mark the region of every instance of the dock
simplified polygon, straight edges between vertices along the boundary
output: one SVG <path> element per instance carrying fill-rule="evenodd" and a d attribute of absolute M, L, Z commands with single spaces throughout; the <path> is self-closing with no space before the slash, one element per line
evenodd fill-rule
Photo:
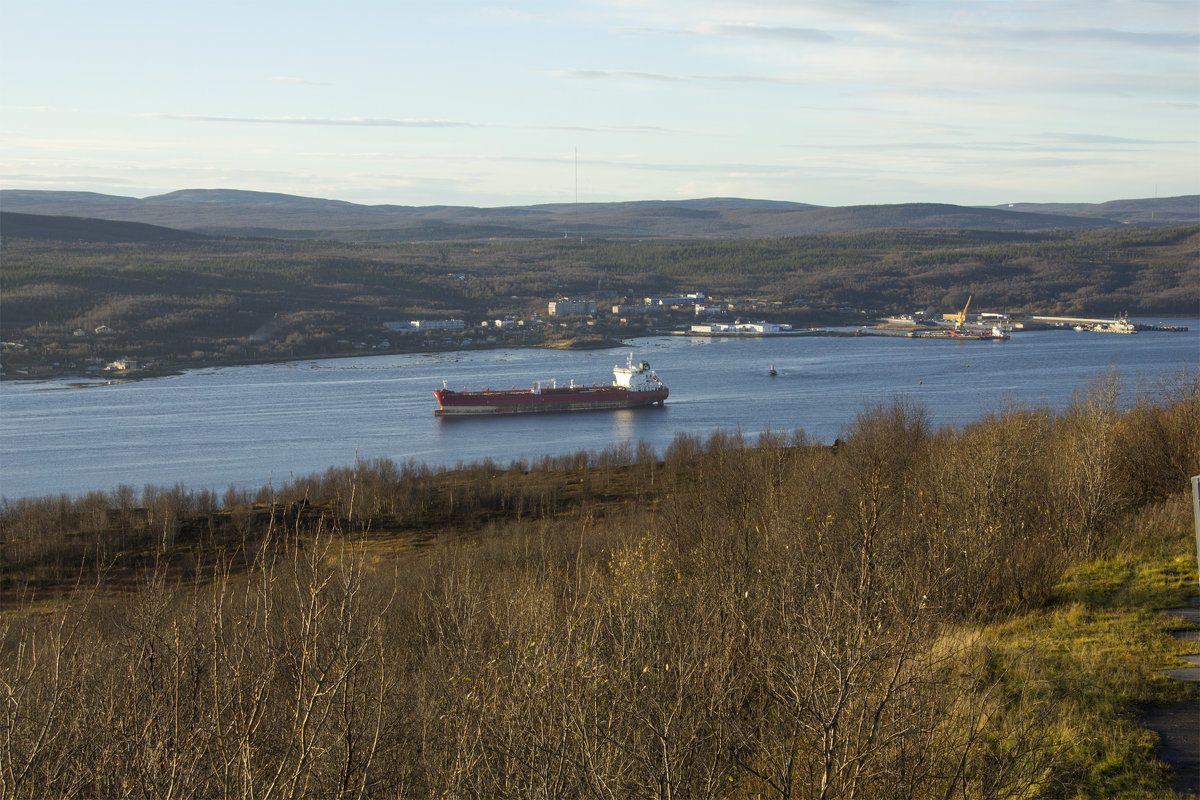
<path fill-rule="evenodd" d="M 1168 326 L 1129 322 L 1126 316 L 1107 319 L 1031 315 L 1023 318 L 1013 317 L 1014 323 L 1019 319 L 1026 319 L 1053 327 L 1060 327 L 1081 328 L 1089 331 L 1115 333 L 1131 333 L 1141 331 L 1184 332 L 1188 330 L 1187 326 Z"/>

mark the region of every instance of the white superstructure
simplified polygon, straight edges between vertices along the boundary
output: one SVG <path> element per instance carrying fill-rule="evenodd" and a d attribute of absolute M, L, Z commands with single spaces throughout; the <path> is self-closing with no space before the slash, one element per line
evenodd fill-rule
<path fill-rule="evenodd" d="M 628 357 L 626 366 L 614 366 L 614 386 L 627 389 L 631 391 L 645 391 L 660 390 L 664 387 L 655 373 L 651 370 L 648 361 L 642 360 L 635 366 L 632 352 Z"/>

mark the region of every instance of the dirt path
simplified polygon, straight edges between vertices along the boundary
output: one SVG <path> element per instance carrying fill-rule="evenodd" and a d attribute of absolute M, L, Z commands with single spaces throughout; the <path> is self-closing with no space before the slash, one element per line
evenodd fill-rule
<path fill-rule="evenodd" d="M 1174 784 L 1176 791 L 1185 796 L 1200 797 L 1200 700 L 1195 700 L 1174 706 L 1145 706 L 1138 718 L 1138 723 L 1160 735 L 1159 757 L 1171 767 L 1174 773 Z M 1192 666 L 1163 671 L 1166 675 L 1183 681 L 1200 682 L 1200 654 L 1180 657 Z M 1170 610 L 1165 612 L 1200 625 L 1200 597 L 1192 597 L 1188 607 Z M 1200 642 L 1200 630 L 1177 632 L 1176 638 Z"/>

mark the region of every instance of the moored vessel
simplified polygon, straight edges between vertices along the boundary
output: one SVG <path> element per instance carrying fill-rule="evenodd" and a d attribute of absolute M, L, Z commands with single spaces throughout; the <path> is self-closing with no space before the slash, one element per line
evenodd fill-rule
<path fill-rule="evenodd" d="M 537 381 L 530 389 L 459 391 L 449 389 L 443 381 L 443 388 L 433 391 L 440 405 L 433 413 L 440 416 L 486 415 L 631 408 L 656 404 L 661 406 L 670 392 L 644 359 L 635 364 L 631 352 L 625 366 L 618 365 L 613 368 L 614 379 L 611 384 L 576 385 L 572 380 L 569 386 L 559 387 L 555 381 L 548 387 Z"/>
<path fill-rule="evenodd" d="M 931 330 L 915 331 L 910 334 L 913 338 L 932 339 L 982 340 L 1006 341 L 1011 337 L 999 326 L 993 326 L 989 328 L 942 328 Z"/>

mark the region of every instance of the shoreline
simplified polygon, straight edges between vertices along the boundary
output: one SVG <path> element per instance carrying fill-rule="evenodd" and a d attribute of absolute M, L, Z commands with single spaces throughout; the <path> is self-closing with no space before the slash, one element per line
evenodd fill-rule
<path fill-rule="evenodd" d="M 385 351 L 323 352 L 282 357 L 236 358 L 198 361 L 174 360 L 135 370 L 115 371 L 95 371 L 64 368 L 46 368 L 36 374 L 14 374 L 0 373 L 0 382 L 26 383 L 30 382 L 76 380 L 82 381 L 129 382 L 176 376 L 192 370 L 289 363 L 296 361 L 323 360 L 372 356 L 517 348 L 557 350 L 586 350 L 615 349 L 629 346 L 625 340 L 602 335 L 549 340 L 532 344 L 509 342 L 476 342 L 435 347 L 393 348 Z M 874 325 L 838 328 L 807 328 L 775 333 L 695 332 L 688 330 L 651 330 L 637 336 L 686 336 L 710 339 L 790 338 L 803 337 L 884 337 L 965 341 L 991 339 L 967 336 L 959 337 L 927 335 L 940 329 L 937 325 L 904 325 L 892 322 L 881 322 Z M 1137 330 L 1148 332 L 1188 332 L 1189 326 L 1182 325 L 1138 323 Z M 1044 327 L 1035 330 L 1074 332 L 1068 327 Z M 1160 317 L 1161 320 L 1183 320 L 1194 321 L 1192 317 Z M 1018 334 L 1033 330 L 1013 330 Z"/>
<path fill-rule="evenodd" d="M 434 352 L 453 352 L 467 350 L 491 350 L 509 348 L 524 348 L 558 350 L 588 350 L 615 349 L 628 346 L 625 341 L 606 337 L 602 338 L 584 338 L 528 344 L 502 342 L 441 347 L 395 348 L 384 351 L 354 352 L 325 352 L 276 358 L 238 358 L 198 361 L 174 360 L 135 370 L 107 371 L 92 371 L 63 368 L 48 369 L 33 375 L 18 375 L 0 374 L 0 382 L 27 383 L 46 381 L 92 381 L 110 383 L 122 383 L 176 376 L 193 370 L 278 364 L 294 362 L 391 355 L 406 355 Z"/>

